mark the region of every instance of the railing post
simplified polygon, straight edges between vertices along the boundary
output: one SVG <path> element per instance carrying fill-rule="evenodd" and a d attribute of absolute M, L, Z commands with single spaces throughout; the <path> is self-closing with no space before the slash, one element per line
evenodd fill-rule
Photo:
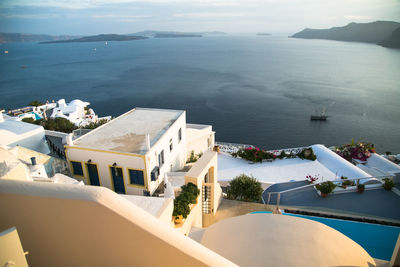
<path fill-rule="evenodd" d="M 277 209 L 279 210 L 280 196 L 281 193 L 279 191 L 277 198 Z"/>

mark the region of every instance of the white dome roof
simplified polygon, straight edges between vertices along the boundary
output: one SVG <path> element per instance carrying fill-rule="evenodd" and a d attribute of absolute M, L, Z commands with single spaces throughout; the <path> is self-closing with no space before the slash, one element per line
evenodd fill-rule
<path fill-rule="evenodd" d="M 269 214 L 251 214 L 227 219 L 219 222 L 205 229 L 200 241 L 201 244 L 241 266 L 371 266 L 375 266 L 375 261 L 360 245 L 341 233 L 319 222 L 292 216 Z"/>
<path fill-rule="evenodd" d="M 69 104 L 68 102 L 68 106 L 75 106 L 84 107 L 89 105 L 91 103 L 87 102 L 84 102 L 78 99 L 74 99 L 76 100 L 72 100 Z"/>

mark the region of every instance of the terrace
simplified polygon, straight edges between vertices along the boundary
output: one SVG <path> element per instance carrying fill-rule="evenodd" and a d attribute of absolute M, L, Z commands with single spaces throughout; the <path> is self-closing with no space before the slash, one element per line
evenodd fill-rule
<path fill-rule="evenodd" d="M 309 160 L 305 160 L 298 158 L 291 158 L 277 159 L 271 162 L 267 161 L 263 161 L 260 163 L 253 163 L 240 158 L 234 158 L 228 153 L 224 152 L 220 153 L 218 158 L 219 162 L 218 171 L 219 181 L 229 181 L 241 174 L 252 176 L 260 181 L 260 182 L 270 184 L 294 181 L 304 181 L 308 175 L 319 176 L 319 181 L 335 180 L 342 175 L 351 178 L 363 178 L 370 177 L 370 175 L 350 163 L 322 145 L 312 145 L 311 147 L 317 157 L 316 161 Z M 287 153 L 296 153 L 304 148 L 292 148 L 294 149 L 276 150 L 271 152 L 279 155 L 283 150 Z"/>
<path fill-rule="evenodd" d="M 264 191 L 262 196 L 265 204 L 270 205 L 275 205 L 279 208 L 332 214 L 340 216 L 344 215 L 350 217 L 363 218 L 367 218 L 376 220 L 396 223 L 400 223 L 400 197 L 396 192 L 396 188 L 392 191 L 387 191 L 382 188 L 371 190 L 367 190 L 363 193 L 353 192 L 342 194 L 334 194 L 324 198 L 320 196 L 314 188 L 313 184 L 310 184 L 306 181 L 301 181 L 297 182 L 293 182 L 274 184 Z"/>

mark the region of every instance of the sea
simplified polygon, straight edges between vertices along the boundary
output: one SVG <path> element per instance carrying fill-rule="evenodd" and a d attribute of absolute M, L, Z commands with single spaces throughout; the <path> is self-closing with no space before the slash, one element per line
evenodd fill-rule
<path fill-rule="evenodd" d="M 0 44 L 0 108 L 9 109 L 26 106 L 31 100 L 50 101 L 64 98 L 68 102 L 74 99 L 81 99 L 91 103 L 90 107 L 100 116 L 117 116 L 135 107 L 164 108 L 186 110 L 187 121 L 191 123 L 212 124 L 217 141 L 250 144 L 267 149 L 287 148 L 319 144 L 339 146 L 353 141 L 365 141 L 374 143 L 378 152 L 400 153 L 400 50 L 386 48 L 373 44 L 319 40 L 294 39 L 283 36 L 224 35 L 195 38 L 154 38 L 136 41 L 46 44 L 30 43 Z M 327 121 L 310 121 L 310 115 L 326 109 Z"/>

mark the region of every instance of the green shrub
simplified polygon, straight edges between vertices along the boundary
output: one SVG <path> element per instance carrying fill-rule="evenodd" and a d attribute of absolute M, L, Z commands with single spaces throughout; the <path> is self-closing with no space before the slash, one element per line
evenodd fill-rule
<path fill-rule="evenodd" d="M 360 193 L 364 191 L 365 189 L 365 185 L 363 184 L 358 184 L 357 187 L 358 192 L 360 192 Z"/>
<path fill-rule="evenodd" d="M 33 100 L 35 101 L 31 101 L 28 105 L 29 106 L 36 106 L 34 107 L 40 106 L 45 104 L 37 100 Z"/>
<path fill-rule="evenodd" d="M 287 158 L 293 158 L 298 157 L 302 159 L 312 160 L 313 162 L 317 158 L 313 151 L 311 147 L 310 148 L 306 148 L 294 155 L 290 154 L 286 154 L 283 150 L 278 156 L 274 153 L 266 151 L 257 147 L 253 148 L 254 147 L 249 147 L 245 148 L 241 148 L 236 152 L 230 153 L 234 157 L 239 157 L 246 160 L 254 162 L 260 162 L 260 163 L 264 160 L 271 160 Z"/>
<path fill-rule="evenodd" d="M 384 185 L 383 185 L 386 190 L 391 190 L 392 188 L 392 186 L 393 188 L 395 184 L 394 183 L 391 179 L 387 178 L 384 178 L 383 181 L 384 181 Z"/>
<path fill-rule="evenodd" d="M 306 148 L 304 149 L 296 155 L 298 157 L 302 159 L 310 160 L 315 161 L 317 157 L 316 156 L 314 153 L 312 148 Z"/>
<path fill-rule="evenodd" d="M 192 150 L 189 158 L 186 163 L 192 163 L 196 162 L 198 158 L 196 156 L 194 153 L 194 151 Z"/>
<path fill-rule="evenodd" d="M 102 119 L 98 121 L 94 123 L 95 122 L 92 122 L 89 124 L 81 128 L 86 129 L 94 129 L 108 122 L 108 120 L 104 119 Z"/>
<path fill-rule="evenodd" d="M 34 123 L 35 120 L 33 118 L 29 117 L 25 118 L 24 118 L 20 121 L 24 122 L 29 123 Z"/>
<path fill-rule="evenodd" d="M 243 174 L 234 178 L 230 183 L 227 193 L 229 199 L 236 200 L 252 202 L 257 202 L 261 201 L 261 198 L 263 190 L 260 182 L 257 181 L 254 177 L 250 177 L 244 174 Z"/>
<path fill-rule="evenodd" d="M 174 205 L 173 216 L 183 215 L 183 218 L 187 218 L 187 215 L 190 214 L 190 209 L 189 204 L 195 204 L 200 193 L 200 191 L 197 187 L 197 186 L 192 183 L 188 183 L 188 184 L 182 186 L 181 188 L 182 190 L 180 194 L 176 197 L 174 201 Z"/>
<path fill-rule="evenodd" d="M 328 194 L 332 192 L 336 187 L 336 186 L 333 182 L 329 181 L 325 181 L 327 182 L 324 182 L 320 184 L 316 185 L 316 189 L 320 191 L 320 192 L 324 194 Z"/>
<path fill-rule="evenodd" d="M 177 199 L 175 199 L 174 204 L 173 216 L 177 216 L 182 215 L 183 218 L 187 218 L 187 217 L 190 213 L 190 209 L 187 203 L 182 201 L 177 201 Z"/>
<path fill-rule="evenodd" d="M 181 189 L 182 187 L 182 192 L 188 193 L 194 196 L 195 198 L 196 199 L 200 193 L 200 191 L 197 186 L 192 183 L 188 183 L 188 184 L 182 186 Z"/>

